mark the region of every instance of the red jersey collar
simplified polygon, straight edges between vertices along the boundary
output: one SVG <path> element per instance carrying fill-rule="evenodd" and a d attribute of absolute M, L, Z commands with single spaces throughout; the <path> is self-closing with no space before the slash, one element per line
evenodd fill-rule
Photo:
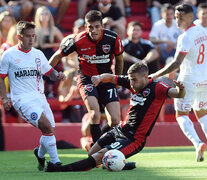
<path fill-rule="evenodd" d="M 25 53 L 27 53 L 31 51 L 31 49 L 30 49 L 26 51 L 25 51 L 21 49 L 20 49 L 19 45 L 17 45 L 17 49 Z"/>
<path fill-rule="evenodd" d="M 184 31 L 186 31 L 192 27 L 196 26 L 197 25 L 193 24 L 192 25 L 185 29 Z"/>

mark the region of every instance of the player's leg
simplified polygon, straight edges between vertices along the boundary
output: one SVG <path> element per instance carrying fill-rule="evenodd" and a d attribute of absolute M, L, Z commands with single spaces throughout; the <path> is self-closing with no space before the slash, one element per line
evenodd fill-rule
<path fill-rule="evenodd" d="M 92 96 L 88 96 L 85 100 L 84 102 L 89 114 L 90 122 L 90 130 L 92 137 L 94 143 L 98 140 L 101 135 L 100 122 L 101 115 L 99 105 L 96 97 Z"/>
<path fill-rule="evenodd" d="M 77 76 L 78 87 L 82 98 L 89 114 L 90 124 L 90 130 L 94 144 L 96 142 L 101 135 L 100 122 L 101 114 L 99 105 L 98 100 L 99 96 L 98 95 L 97 88 L 93 86 L 93 83 L 91 82 L 91 78 L 87 76 L 79 76 L 81 75 Z"/>
<path fill-rule="evenodd" d="M 191 102 L 188 98 L 188 96 L 183 99 L 177 99 L 173 100 L 175 101 L 176 119 L 181 129 L 185 135 L 193 144 L 196 150 L 196 158 L 198 162 L 199 160 L 197 150 L 199 146 L 200 143 L 202 142 L 198 136 L 193 124 L 193 123 L 189 117 L 189 113 L 191 109 Z M 192 97 L 193 99 L 193 96 Z"/>
<path fill-rule="evenodd" d="M 121 120 L 121 116 L 120 107 L 119 99 L 117 94 L 117 90 L 115 85 L 110 83 L 104 83 L 104 85 L 101 85 L 97 87 L 98 91 L 100 97 L 99 98 L 101 104 L 105 105 L 105 111 L 108 123 L 103 129 L 102 134 L 110 130 L 110 128 L 115 126 L 119 124 Z"/>
<path fill-rule="evenodd" d="M 59 163 L 60 161 L 58 157 L 56 142 L 56 139 L 54 133 L 53 126 L 52 128 L 51 124 L 47 118 L 44 114 L 42 114 L 38 122 L 38 128 L 41 130 L 42 134 L 41 138 L 40 139 L 40 145 L 38 155 L 41 159 L 42 157 L 40 156 L 44 155 L 45 151 L 46 150 L 50 157 L 51 162 L 54 163 Z"/>

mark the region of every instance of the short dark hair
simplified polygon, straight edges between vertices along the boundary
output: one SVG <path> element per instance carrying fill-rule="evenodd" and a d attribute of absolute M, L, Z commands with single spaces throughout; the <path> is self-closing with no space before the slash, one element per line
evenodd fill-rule
<path fill-rule="evenodd" d="M 92 10 L 88 12 L 85 16 L 85 21 L 91 22 L 100 21 L 102 25 L 102 13 L 100 11 L 94 10 Z"/>
<path fill-rule="evenodd" d="M 17 24 L 17 34 L 21 35 L 25 33 L 23 32 L 28 29 L 35 29 L 35 24 L 32 22 L 23 21 L 19 21 Z"/>
<path fill-rule="evenodd" d="M 142 24 L 140 22 L 136 21 L 132 21 L 128 23 L 128 28 L 132 26 L 140 26 L 141 30 L 142 28 Z"/>
<path fill-rule="evenodd" d="M 200 3 L 198 6 L 197 10 L 198 12 L 203 9 L 207 8 L 207 3 Z"/>
<path fill-rule="evenodd" d="M 161 8 L 161 13 L 165 13 L 166 12 L 169 10 L 171 10 L 175 11 L 174 7 L 169 3 L 164 3 Z"/>
<path fill-rule="evenodd" d="M 184 12 L 185 14 L 192 13 L 193 13 L 193 9 L 192 6 L 191 6 L 187 4 L 181 4 L 177 6 L 176 5 L 176 10 L 180 12 Z"/>
<path fill-rule="evenodd" d="M 141 61 L 136 62 L 135 64 L 131 65 L 127 72 L 127 74 L 131 74 L 135 73 L 144 74 L 142 75 L 147 74 L 148 76 L 149 70 L 147 64 Z"/>

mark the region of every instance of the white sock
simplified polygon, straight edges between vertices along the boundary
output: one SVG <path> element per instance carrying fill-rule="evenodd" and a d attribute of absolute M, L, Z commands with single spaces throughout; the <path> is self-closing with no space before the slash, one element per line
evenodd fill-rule
<path fill-rule="evenodd" d="M 203 131 L 207 139 L 207 115 L 206 115 L 202 117 L 198 120 L 201 125 Z"/>
<path fill-rule="evenodd" d="M 176 118 L 177 121 L 181 129 L 185 135 L 193 144 L 196 149 L 201 141 L 198 136 L 194 128 L 193 122 L 191 121 L 189 117 L 185 115 L 186 116 L 180 116 Z"/>
<path fill-rule="evenodd" d="M 56 144 L 56 139 L 54 135 L 52 134 L 44 135 L 46 134 L 42 135 L 42 143 L 47 151 L 50 157 L 52 163 L 56 163 L 61 161 L 59 159 L 58 156 Z"/>
<path fill-rule="evenodd" d="M 38 149 L 38 157 L 43 158 L 44 158 L 47 151 L 45 147 L 44 146 L 42 138 L 43 140 L 43 136 L 41 136 L 40 141 L 40 145 Z"/>

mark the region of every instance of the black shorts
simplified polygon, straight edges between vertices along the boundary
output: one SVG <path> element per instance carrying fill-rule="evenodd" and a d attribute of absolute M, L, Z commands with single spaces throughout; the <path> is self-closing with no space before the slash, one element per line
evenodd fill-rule
<path fill-rule="evenodd" d="M 104 147 L 108 149 L 108 150 L 115 149 L 119 150 L 126 156 L 124 157 L 128 158 L 136 154 L 142 150 L 145 144 L 146 143 L 140 144 L 142 145 L 137 145 L 136 140 L 132 138 L 128 138 L 127 136 L 122 133 L 121 128 L 120 126 L 117 126 L 108 132 L 97 141 L 97 142 L 103 149 Z"/>
<path fill-rule="evenodd" d="M 117 92 L 116 85 L 111 83 L 101 83 L 96 87 L 94 87 L 92 82 L 91 81 L 91 77 L 80 75 L 78 75 L 77 78 L 78 86 L 82 99 L 84 100 L 89 96 L 94 96 L 98 99 L 100 103 L 104 105 L 104 106 L 111 102 L 119 101 L 118 95 Z"/>

